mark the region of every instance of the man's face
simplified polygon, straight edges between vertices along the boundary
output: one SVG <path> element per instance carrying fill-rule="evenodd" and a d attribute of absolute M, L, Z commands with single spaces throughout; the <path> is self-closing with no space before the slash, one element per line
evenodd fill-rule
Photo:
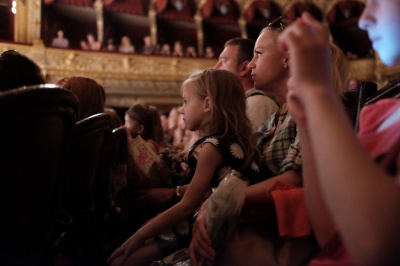
<path fill-rule="evenodd" d="M 239 50 L 239 46 L 237 45 L 230 45 L 225 47 L 221 54 L 220 54 L 218 63 L 213 67 L 216 69 L 221 69 L 230 71 L 236 73 L 238 73 L 240 69 L 239 70 L 239 65 L 237 61 L 238 54 Z"/>

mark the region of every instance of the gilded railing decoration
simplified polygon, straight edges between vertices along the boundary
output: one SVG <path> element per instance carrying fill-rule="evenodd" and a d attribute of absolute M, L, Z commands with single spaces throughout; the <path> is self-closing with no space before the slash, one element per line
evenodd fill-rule
<path fill-rule="evenodd" d="M 28 56 L 40 65 L 46 75 L 49 82 L 55 82 L 65 76 L 78 75 L 91 76 L 103 85 L 107 94 L 107 105 L 127 107 L 136 101 L 142 101 L 146 103 L 163 104 L 181 104 L 180 84 L 188 74 L 197 69 L 209 68 L 215 65 L 217 59 L 163 57 L 156 56 L 128 55 L 124 54 L 49 48 L 45 47 L 40 37 L 41 11 L 41 0 L 17 0 L 17 13 L 15 18 L 14 41 L 18 43 L 30 43 L 26 45 L 0 42 L 0 52 L 10 49 L 15 49 Z M 350 61 L 350 76 L 357 79 L 375 81 L 381 86 L 388 81 L 398 77 L 400 68 L 396 67 L 392 68 L 384 66 L 378 58 L 364 58 Z M 324 22 L 326 22 L 326 16 L 335 4 L 344 0 L 274 0 L 283 11 L 289 9 L 295 2 L 309 2 L 315 4 L 324 13 Z M 197 12 L 193 17 L 197 27 L 198 49 L 202 52 L 203 38 L 202 17 Z M 149 18 L 151 23 L 150 28 L 151 36 L 154 42 L 157 34 L 156 21 L 156 15 L 154 9 L 150 8 Z M 246 22 L 242 14 L 237 21 L 242 36 L 246 36 Z M 242 12 L 255 0 L 235 0 Z M 101 10 L 103 1 L 96 0 L 96 10 Z M 98 16 L 99 29 L 103 27 L 101 16 Z M 197 5 L 201 6 L 204 0 L 196 0 Z M 367 0 L 359 0 L 364 3 Z"/>

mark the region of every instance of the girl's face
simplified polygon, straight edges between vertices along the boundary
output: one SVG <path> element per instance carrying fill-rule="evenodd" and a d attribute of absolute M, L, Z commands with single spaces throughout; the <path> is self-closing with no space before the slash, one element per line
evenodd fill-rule
<path fill-rule="evenodd" d="M 182 118 L 188 129 L 192 131 L 199 130 L 202 122 L 204 120 L 206 112 L 204 108 L 205 108 L 205 101 L 201 99 L 196 95 L 194 94 L 194 90 L 190 83 L 187 83 L 183 88 L 182 92 L 183 100 L 183 104 L 180 110 L 181 114 L 182 114 Z"/>
<path fill-rule="evenodd" d="M 368 34 L 373 46 L 374 50 L 378 52 L 381 60 L 384 63 L 391 66 L 400 64 L 400 33 L 399 29 L 400 21 L 400 0 L 368 0 L 362 15 L 359 20 L 359 26 L 360 28 L 368 31 Z"/>
<path fill-rule="evenodd" d="M 141 132 L 143 132 L 143 125 L 139 123 L 139 122 L 135 120 L 130 118 L 126 113 L 125 116 L 125 125 L 124 125 L 127 130 L 131 135 L 133 137 L 137 137 L 135 136 L 140 135 Z"/>
<path fill-rule="evenodd" d="M 254 56 L 249 65 L 254 83 L 255 88 L 266 91 L 273 87 L 274 83 L 281 81 L 287 74 L 287 71 L 284 66 L 287 60 L 284 53 L 280 52 L 276 47 L 274 41 L 275 31 L 265 30 L 258 38 L 256 41 L 254 51 Z"/>

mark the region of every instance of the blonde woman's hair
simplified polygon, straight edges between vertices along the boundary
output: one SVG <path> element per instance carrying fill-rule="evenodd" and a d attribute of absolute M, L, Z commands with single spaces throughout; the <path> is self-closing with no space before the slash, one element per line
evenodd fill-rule
<path fill-rule="evenodd" d="M 256 153 L 255 140 L 249 136 L 253 136 L 252 128 L 249 120 L 246 114 L 246 98 L 239 78 L 236 74 L 226 70 L 211 69 L 196 72 L 183 82 L 182 89 L 186 86 L 190 85 L 196 96 L 203 100 L 207 97 L 210 99 L 213 108 L 211 114 L 201 123 L 200 133 L 203 135 L 212 135 L 218 138 L 229 136 L 236 135 L 246 155 L 246 161 L 243 168 L 247 167 Z"/>
<path fill-rule="evenodd" d="M 345 98 L 345 93 L 347 90 L 347 85 L 349 77 L 349 67 L 348 62 L 346 57 L 342 51 L 338 46 L 333 43 L 330 43 L 331 50 L 332 66 L 332 79 L 334 83 L 335 88 L 338 94 L 341 98 Z"/>
<path fill-rule="evenodd" d="M 265 27 L 262 29 L 259 35 L 260 35 L 266 31 L 270 31 L 274 32 L 274 38 L 273 36 L 274 43 L 277 47 L 278 39 L 278 37 L 284 30 L 286 28 L 290 25 L 291 22 L 285 19 L 281 16 L 279 17 L 270 23 Z"/>

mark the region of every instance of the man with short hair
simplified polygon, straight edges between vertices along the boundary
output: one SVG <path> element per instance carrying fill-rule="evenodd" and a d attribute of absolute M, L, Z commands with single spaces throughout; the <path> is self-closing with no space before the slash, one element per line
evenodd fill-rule
<path fill-rule="evenodd" d="M 252 60 L 255 41 L 250 39 L 240 38 L 235 38 L 227 41 L 224 46 L 224 50 L 220 54 L 218 63 L 216 64 L 214 68 L 219 69 L 224 69 L 238 74 L 245 92 L 247 101 L 247 106 L 246 113 L 251 122 L 254 131 L 256 131 L 263 122 L 278 110 L 278 104 L 273 100 L 273 96 L 267 96 L 263 91 L 255 89 L 251 75 L 251 71 L 247 64 Z"/>

